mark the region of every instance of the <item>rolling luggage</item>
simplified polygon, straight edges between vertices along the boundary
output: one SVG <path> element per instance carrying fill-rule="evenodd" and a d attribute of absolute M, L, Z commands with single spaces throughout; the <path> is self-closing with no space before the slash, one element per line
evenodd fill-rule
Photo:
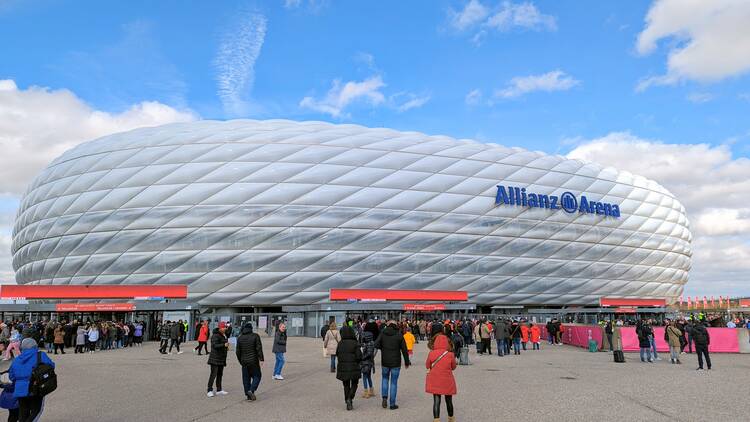
<path fill-rule="evenodd" d="M 467 346 L 463 346 L 465 347 L 461 347 L 459 357 L 459 365 L 469 365 L 469 347 Z"/>
<path fill-rule="evenodd" d="M 614 358 L 614 362 L 619 363 L 624 363 L 625 361 L 625 359 L 624 354 L 622 350 L 616 350 L 613 352 Z"/>

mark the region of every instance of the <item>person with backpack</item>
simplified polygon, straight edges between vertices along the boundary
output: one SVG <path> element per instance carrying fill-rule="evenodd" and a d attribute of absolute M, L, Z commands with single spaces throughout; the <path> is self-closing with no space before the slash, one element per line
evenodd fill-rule
<path fill-rule="evenodd" d="M 444 396 L 448 414 L 448 422 L 454 422 L 455 421 L 452 397 L 457 394 L 457 389 L 455 380 L 453 373 L 457 366 L 456 359 L 450 343 L 445 335 L 436 334 L 432 339 L 431 346 L 432 346 L 425 363 L 427 371 L 425 392 L 433 395 L 433 416 L 435 422 L 440 422 L 440 417 L 441 397 Z"/>
<path fill-rule="evenodd" d="M 374 387 L 372 380 L 372 374 L 374 371 L 375 347 L 374 342 L 375 339 L 372 332 L 366 326 L 361 335 L 361 361 L 360 368 L 362 375 L 364 393 L 361 397 L 366 399 L 375 396 Z"/>
<path fill-rule="evenodd" d="M 43 411 L 44 397 L 56 388 L 56 376 L 54 371 L 55 365 L 45 352 L 40 351 L 35 340 L 27 337 L 21 343 L 21 355 L 14 360 L 8 371 L 9 378 L 14 384 L 13 398 L 18 399 L 19 409 L 19 422 L 36 421 Z"/>

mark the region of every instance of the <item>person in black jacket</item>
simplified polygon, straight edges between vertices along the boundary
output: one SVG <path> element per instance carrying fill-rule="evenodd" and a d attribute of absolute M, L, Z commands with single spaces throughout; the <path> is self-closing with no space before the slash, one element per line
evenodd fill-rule
<path fill-rule="evenodd" d="M 273 379 L 278 380 L 282 380 L 284 379 L 281 372 L 285 362 L 285 358 L 284 356 L 286 352 L 287 342 L 287 338 L 286 325 L 281 321 L 276 328 L 272 350 L 276 357 L 274 369 Z"/>
<path fill-rule="evenodd" d="M 217 395 L 226 395 L 228 393 L 222 389 L 222 380 L 224 367 L 226 366 L 227 351 L 229 346 L 228 340 L 224 334 L 225 330 L 225 325 L 222 321 L 218 328 L 214 329 L 211 339 L 211 349 L 207 363 L 211 366 L 211 370 L 208 382 L 207 393 L 208 398 Z M 214 381 L 216 381 L 216 387 L 218 391 L 214 394 L 213 387 Z"/>
<path fill-rule="evenodd" d="M 338 344 L 336 353 L 339 363 L 337 367 L 336 378 L 343 382 L 345 402 L 347 410 L 353 410 L 353 403 L 361 373 L 360 364 L 362 360 L 362 354 L 359 343 L 356 338 L 356 334 L 351 327 L 345 325 L 341 331 L 341 340 Z"/>
<path fill-rule="evenodd" d="M 242 365 L 242 375 L 244 391 L 248 400 L 252 401 L 256 400 L 255 392 L 258 388 L 261 380 L 261 373 L 260 362 L 264 361 L 263 351 L 260 336 L 253 332 L 253 327 L 251 323 L 246 323 L 242 328 L 240 335 L 237 338 L 236 355 L 240 364 Z"/>
<path fill-rule="evenodd" d="M 398 379 L 400 374 L 401 364 L 401 360 L 403 356 L 405 368 L 407 368 L 411 365 L 406 344 L 402 334 L 398 330 L 396 322 L 391 320 L 383 330 L 375 342 L 375 347 L 381 351 L 382 380 L 381 385 L 382 408 L 390 407 L 391 410 L 399 409 L 396 403 Z M 388 400 L 390 391 L 390 401 Z"/>
<path fill-rule="evenodd" d="M 703 357 L 705 357 L 707 369 L 711 371 L 712 366 L 709 354 L 708 347 L 710 343 L 710 337 L 705 325 L 701 322 L 697 322 L 692 329 L 692 338 L 695 343 L 695 349 L 698 359 L 698 366 L 697 370 L 703 370 Z"/>

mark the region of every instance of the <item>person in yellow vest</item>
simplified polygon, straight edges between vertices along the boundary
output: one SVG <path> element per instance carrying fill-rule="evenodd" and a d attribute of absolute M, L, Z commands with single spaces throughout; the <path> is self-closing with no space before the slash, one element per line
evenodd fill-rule
<path fill-rule="evenodd" d="M 412 328 L 407 327 L 404 336 L 404 340 L 406 344 L 408 353 L 411 356 L 413 353 L 413 344 L 414 346 L 416 340 L 414 335 L 412 334 L 411 329 Z"/>

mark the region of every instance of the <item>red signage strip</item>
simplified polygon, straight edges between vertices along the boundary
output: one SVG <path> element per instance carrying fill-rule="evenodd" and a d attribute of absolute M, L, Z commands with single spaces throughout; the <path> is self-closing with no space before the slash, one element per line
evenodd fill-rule
<path fill-rule="evenodd" d="M 636 313 L 636 309 L 632 307 L 617 307 L 619 308 L 615 308 L 614 312 L 617 313 L 623 313 L 634 314 Z"/>
<path fill-rule="evenodd" d="M 403 304 L 403 311 L 428 311 L 445 310 L 446 306 L 443 304 Z"/>
<path fill-rule="evenodd" d="M 666 299 L 638 299 L 616 298 L 612 298 L 600 297 L 600 306 L 604 307 L 613 306 L 630 306 L 653 307 L 661 307 L 666 306 Z"/>
<path fill-rule="evenodd" d="M 131 311 L 135 310 L 135 305 L 131 303 L 101 303 L 97 304 L 56 304 L 55 306 L 56 312 L 80 312 L 103 311 L 105 312 L 110 311 Z"/>
<path fill-rule="evenodd" d="M 398 301 L 402 300 L 407 301 L 442 301 L 451 302 L 468 300 L 468 296 L 467 292 L 461 291 L 420 290 L 387 290 L 365 289 L 330 289 L 330 300 L 335 301 L 358 300 L 381 300 Z"/>
<path fill-rule="evenodd" d="M 750 299 L 740 299 L 739 302 L 740 307 L 750 307 Z"/>
<path fill-rule="evenodd" d="M 1 285 L 0 290 L 0 298 L 48 299 L 132 299 L 140 297 L 178 298 L 182 299 L 187 298 L 187 285 Z"/>

